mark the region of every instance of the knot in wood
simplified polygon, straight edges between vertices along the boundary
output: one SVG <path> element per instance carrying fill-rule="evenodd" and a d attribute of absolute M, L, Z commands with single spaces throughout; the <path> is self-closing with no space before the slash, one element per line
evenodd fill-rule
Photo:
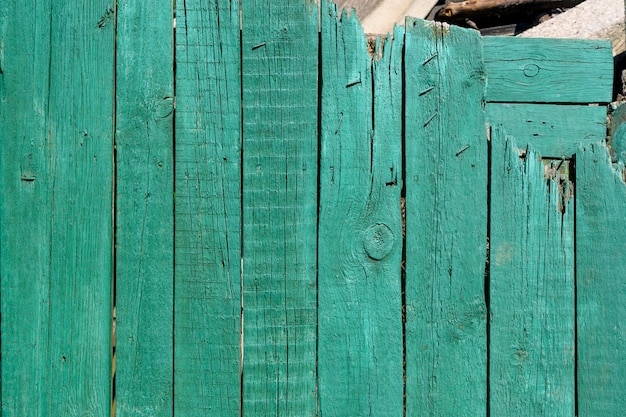
<path fill-rule="evenodd" d="M 393 233 L 389 227 L 381 223 L 377 223 L 367 228 L 364 233 L 364 247 L 366 252 L 369 257 L 375 260 L 381 260 L 387 256 L 392 250 L 394 242 L 394 237 Z"/>
<path fill-rule="evenodd" d="M 523 68 L 523 72 L 526 77 L 532 77 L 536 76 L 539 73 L 540 69 L 536 64 L 528 64 Z"/>

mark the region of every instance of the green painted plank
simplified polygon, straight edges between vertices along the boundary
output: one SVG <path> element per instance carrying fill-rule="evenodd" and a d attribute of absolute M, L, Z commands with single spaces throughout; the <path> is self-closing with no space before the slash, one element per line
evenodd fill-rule
<path fill-rule="evenodd" d="M 484 287 L 487 229 L 487 146 L 485 120 L 482 106 L 484 86 L 484 72 L 481 40 L 477 32 L 426 21 L 408 20 L 405 63 L 406 91 L 406 296 L 406 415 L 480 416 L 486 413 L 486 311 Z"/>
<path fill-rule="evenodd" d="M 609 108 L 611 112 L 608 125 L 608 140 L 610 145 L 609 149 L 611 154 L 611 159 L 613 163 L 620 161 L 626 161 L 626 105 L 619 104 L 615 106 L 613 104 Z"/>
<path fill-rule="evenodd" d="M 494 126 L 499 124 L 505 127 L 507 133 L 514 137 L 518 146 L 522 147 L 526 144 L 531 145 L 541 156 L 558 158 L 569 157 L 578 151 L 579 146 L 588 144 L 604 139 L 606 135 L 606 106 L 590 106 L 534 104 L 498 103 L 488 103 L 485 108 L 487 121 Z"/>
<path fill-rule="evenodd" d="M 172 353 L 173 273 L 173 59 L 171 26 L 172 22 L 172 6 L 166 2 L 153 0 L 144 2 L 119 1 L 117 11 L 116 103 L 116 401 L 117 416 L 171 416 L 173 367 Z"/>
<path fill-rule="evenodd" d="M 237 2 L 221 1 L 187 1 L 178 3 L 176 37 L 176 78 L 177 98 L 176 121 L 176 185 L 175 348 L 175 415 L 194 416 L 240 416 L 241 331 L 240 250 L 241 209 L 240 196 L 241 108 L 239 11 Z"/>
<path fill-rule="evenodd" d="M 243 414 L 256 416 L 279 415 L 313 416 L 316 412 L 316 271 L 318 121 L 318 5 L 309 1 L 304 2 L 243 0 L 242 4 L 243 162 L 243 297 L 244 319 Z"/>
<path fill-rule="evenodd" d="M 401 416 L 403 411 L 403 360 L 401 278 L 402 230 L 400 207 L 400 191 L 402 184 L 401 148 L 402 130 L 402 57 L 404 33 L 401 27 L 384 42 L 378 41 L 374 60 L 368 55 L 365 35 L 356 17 L 348 18 L 344 12 L 339 21 L 335 4 L 324 2 L 322 13 L 322 89 L 319 239 L 319 340 L 318 344 L 319 410 L 322 416 Z"/>
<path fill-rule="evenodd" d="M 490 317 L 489 369 L 490 381 L 490 414 L 496 416 L 573 416 L 575 412 L 575 363 L 574 238 L 574 214 L 573 185 L 570 179 L 570 163 L 566 160 L 542 160 L 534 150 L 517 147 L 514 139 L 506 136 L 501 128 L 494 128 L 492 132 L 489 307 Z"/>
<path fill-rule="evenodd" d="M 2 416 L 105 416 L 110 414 L 111 392 L 111 344 L 113 219 L 113 122 L 114 46 L 113 1 L 88 0 L 79 4 L 60 1 L 7 1 L 0 6 L 0 82 L 2 86 L 0 105 L 1 170 L 0 249 L 2 360 Z"/>
<path fill-rule="evenodd" d="M 623 318 L 626 314 L 626 256 L 626 223 L 623 216 L 626 211 L 626 193 L 624 160 L 620 158 L 618 164 L 611 166 L 609 154 L 605 146 L 599 143 L 585 147 L 576 157 L 577 189 L 576 252 L 577 266 L 576 277 L 577 281 L 578 415 L 584 417 L 603 415 L 620 416 L 626 408 L 626 378 L 626 355 L 624 349 L 626 342 L 626 326 Z M 617 132 L 613 140 L 624 140 L 624 130 Z"/>
<path fill-rule="evenodd" d="M 492 102 L 563 103 L 606 103 L 612 100 L 613 64 L 611 44 L 609 40 L 586 40 L 501 37 L 485 37 L 483 41 L 485 65 L 487 76 L 486 100 Z"/>

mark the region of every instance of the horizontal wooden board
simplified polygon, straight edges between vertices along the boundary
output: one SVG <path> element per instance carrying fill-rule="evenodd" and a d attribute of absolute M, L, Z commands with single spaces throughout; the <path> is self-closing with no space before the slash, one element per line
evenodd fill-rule
<path fill-rule="evenodd" d="M 510 103 L 488 103 L 485 109 L 488 123 L 493 126 L 502 125 L 511 136 L 516 138 L 516 142 L 520 147 L 531 146 L 544 157 L 568 157 L 575 153 L 579 147 L 604 139 L 606 134 L 606 106 L 563 105 Z"/>
<path fill-rule="evenodd" d="M 487 75 L 486 100 L 492 102 L 583 103 L 602 103 L 611 101 L 613 78 L 613 61 L 611 43 L 605 40 L 531 39 L 508 37 L 485 37 L 483 41 L 484 49 L 485 68 Z"/>

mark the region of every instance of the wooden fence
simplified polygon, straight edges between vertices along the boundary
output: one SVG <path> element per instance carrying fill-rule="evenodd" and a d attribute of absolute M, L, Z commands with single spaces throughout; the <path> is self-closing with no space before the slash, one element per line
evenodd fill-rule
<path fill-rule="evenodd" d="M 606 103 L 611 100 L 612 60 L 609 42 L 482 38 L 474 31 L 412 19 L 385 39 L 368 43 L 358 22 L 326 2 L 177 0 L 174 33 L 171 3 L 152 0 L 137 2 L 102 0 L 4 0 L 0 5 L 0 160 L 1 394 L 2 416 L 259 416 L 621 416 L 626 408 L 626 187 L 623 176 L 626 150 L 626 108 L 615 110 L 610 149 L 606 144 Z"/>

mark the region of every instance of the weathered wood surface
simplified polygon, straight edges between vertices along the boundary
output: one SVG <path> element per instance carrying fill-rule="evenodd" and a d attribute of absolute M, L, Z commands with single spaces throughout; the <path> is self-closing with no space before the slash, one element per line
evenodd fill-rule
<path fill-rule="evenodd" d="M 571 168 L 568 160 L 542 160 L 539 154 L 525 145 L 518 149 L 514 139 L 506 135 L 499 126 L 491 130 L 491 183 L 489 293 L 490 339 L 489 348 L 490 414 L 501 416 L 572 416 L 575 412 L 575 334 L 574 255 L 574 186 L 570 178 Z"/>
<path fill-rule="evenodd" d="M 405 43 L 406 95 L 406 350 L 406 415 L 480 416 L 486 413 L 486 375 L 487 363 L 486 312 L 484 284 L 487 233 L 487 146 L 485 122 L 482 104 L 485 81 L 481 40 L 477 32 L 436 23 L 413 20 L 408 23 Z"/>
<path fill-rule="evenodd" d="M 243 0 L 242 5 L 242 53 L 243 163 L 243 302 L 244 315 L 243 413 L 256 416 L 281 415 L 313 416 L 316 412 L 316 273 L 318 126 L 318 20 L 319 6 L 313 2 L 301 3 Z"/>
<path fill-rule="evenodd" d="M 609 103 L 612 97 L 613 71 L 613 61 L 610 42 L 605 40 L 578 40 L 521 38 L 507 37 L 485 37 L 483 40 L 485 65 L 488 81 L 486 89 L 486 100 L 492 102 L 559 103 Z"/>
<path fill-rule="evenodd" d="M 576 153 L 581 145 L 585 145 L 605 139 L 606 133 L 606 106 L 565 105 L 510 103 L 488 103 L 485 108 L 487 121 L 493 126 L 502 125 L 508 134 L 514 137 L 518 146 L 524 147 L 529 143 L 541 156 L 557 158 L 569 157 Z"/>
<path fill-rule="evenodd" d="M 175 180 L 176 194 L 175 331 L 174 366 L 174 414 L 189 416 L 239 416 L 241 405 L 240 371 L 241 367 L 241 281 L 240 277 L 241 237 L 240 165 L 241 139 L 240 40 L 238 3 L 218 0 L 207 2 L 188 0 L 179 5 L 177 12 L 176 61 L 177 106 L 176 111 L 176 167 Z"/>
<path fill-rule="evenodd" d="M 98 415 L 109 416 L 111 405 L 111 361 L 113 213 L 113 132 L 114 36 L 113 3 L 106 1 L 88 0 L 79 7 L 63 1 L 20 1 L 6 0 L 0 6 L 0 235 L 2 399 L 2 415 L 6 417 Z"/>
<path fill-rule="evenodd" d="M 173 370 L 172 350 L 173 286 L 173 188 L 172 184 L 173 162 L 173 120 L 174 102 L 172 62 L 172 33 L 161 29 L 172 22 L 172 11 L 168 4 L 156 1 L 138 3 L 120 2 L 117 9 L 116 106 L 116 278 L 117 345 L 116 404 L 117 417 L 150 415 L 155 417 L 171 415 Z"/>
<path fill-rule="evenodd" d="M 624 185 L 622 181 L 626 136 L 612 128 L 613 167 L 602 143 L 605 108 L 587 103 L 608 101 L 611 57 L 606 42 L 481 39 L 476 32 L 416 20 L 384 41 L 368 45 L 355 18 L 338 18 L 335 6 L 313 4 L 242 2 L 183 2 L 177 11 L 175 83 L 173 79 L 171 13 L 168 5 L 88 3 L 82 10 L 54 1 L 20 4 L 11 0 L 0 4 L 0 248 L 3 416 L 109 415 L 111 410 L 111 282 L 116 264 L 119 362 L 116 384 L 119 415 L 374 415 L 426 414 L 455 416 L 572 414 L 575 383 L 579 416 L 618 415 L 624 410 L 622 298 Z M 542 164 L 532 150 L 522 160 L 509 146 L 507 154 L 494 143 L 490 172 L 486 122 L 512 130 L 524 151 L 529 144 L 545 157 L 571 159 Z M 576 182 L 577 284 L 573 283 L 571 184 L 559 173 L 567 165 Z M 493 231 L 491 282 L 485 280 L 488 230 Z M 572 371 L 572 326 L 577 326 L 577 382 Z M 406 195 L 406 236 L 403 240 L 400 206 L 402 187 Z M 112 202 L 116 205 L 117 245 L 115 260 Z M 506 249 L 513 237 L 521 245 Z"/>
<path fill-rule="evenodd" d="M 327 417 L 352 415 L 399 416 L 403 411 L 403 359 L 401 277 L 402 229 L 400 209 L 402 124 L 402 107 L 393 104 L 402 101 L 402 57 L 404 34 L 400 28 L 384 42 L 379 41 L 372 57 L 368 56 L 365 36 L 356 17 L 349 18 L 344 12 L 339 18 L 335 4 L 323 2 L 322 7 L 322 69 L 319 230 L 318 329 L 319 414 Z"/>
<path fill-rule="evenodd" d="M 623 318 L 626 313 L 626 256 L 626 223 L 623 216 L 626 211 L 626 185 L 624 181 L 624 161 L 618 152 L 617 163 L 612 166 L 608 150 L 601 142 L 584 147 L 576 157 L 577 187 L 577 221 L 576 225 L 577 295 L 578 403 L 578 416 L 585 417 L 604 415 L 621 415 L 626 408 L 626 378 L 626 355 L 624 351 L 626 340 L 626 328 Z M 625 141 L 624 129 L 615 132 L 614 140 Z"/>

